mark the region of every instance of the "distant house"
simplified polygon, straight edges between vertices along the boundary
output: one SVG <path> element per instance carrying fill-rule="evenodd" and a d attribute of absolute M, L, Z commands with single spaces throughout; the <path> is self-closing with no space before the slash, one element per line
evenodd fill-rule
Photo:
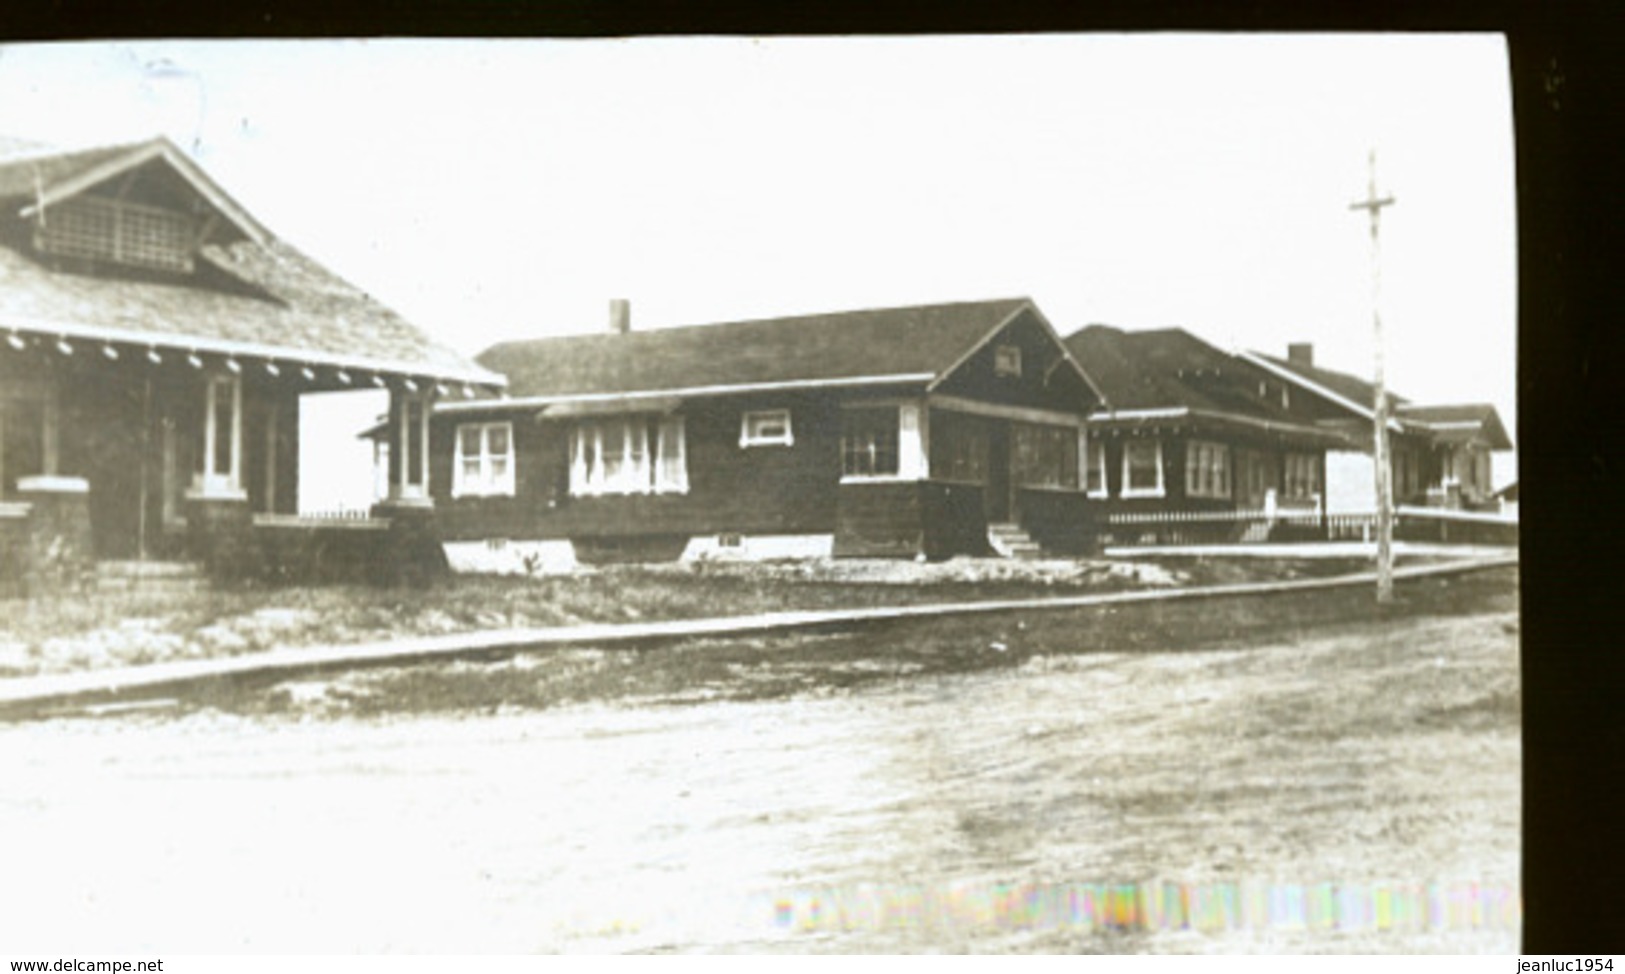
<path fill-rule="evenodd" d="M 1513 444 L 1493 405 L 1486 404 L 1424 404 L 1412 402 L 1389 391 L 1393 494 L 1396 504 L 1472 510 L 1496 510 L 1491 464 L 1492 453 L 1511 449 Z M 1340 408 L 1343 418 L 1341 425 L 1351 433 L 1351 447 L 1327 454 L 1328 506 L 1332 512 L 1374 510 L 1375 480 L 1371 459 L 1375 396 L 1373 384 L 1359 377 L 1315 365 L 1311 344 L 1292 344 L 1285 359 L 1254 352 L 1242 353 L 1242 357 L 1295 386 L 1297 393 Z"/>
<path fill-rule="evenodd" d="M 1187 515 L 1208 519 L 1223 533 L 1228 524 L 1245 531 L 1243 520 L 1220 517 L 1227 512 L 1262 515 L 1261 521 L 1279 514 L 1319 514 L 1324 496 L 1326 450 L 1348 446 L 1340 408 L 1297 393 L 1295 385 L 1245 359 L 1226 352 L 1179 328 L 1132 331 L 1094 324 L 1066 337 L 1065 344 L 1097 383 L 1106 401 L 1090 412 L 1086 480 L 1096 519 L 1107 536 L 1136 535 L 1134 525 L 1184 524 Z"/>
<path fill-rule="evenodd" d="M 649 558 L 806 555 L 935 556 L 1044 544 L 1061 549 L 1078 543 L 1086 503 L 1081 456 L 1086 415 L 1102 397 L 1032 301 L 1010 299 L 632 331 L 622 304 L 608 333 L 497 344 L 477 357 L 481 366 L 508 377 L 507 397 L 444 402 L 434 413 L 430 481 L 453 565 L 478 568 Z"/>
<path fill-rule="evenodd" d="M 171 142 L 159 140 L 66 151 L 0 140 L 0 534 L 12 576 L 85 559 L 211 558 L 226 551 L 251 551 L 253 528 L 285 524 L 295 514 L 299 467 L 299 399 L 307 393 L 382 387 L 392 395 L 387 437 L 398 446 L 384 512 L 420 519 L 431 509 L 427 443 L 429 413 L 440 391 L 453 384 L 496 389 L 502 378 L 429 341 L 417 328 L 276 237 Z"/>

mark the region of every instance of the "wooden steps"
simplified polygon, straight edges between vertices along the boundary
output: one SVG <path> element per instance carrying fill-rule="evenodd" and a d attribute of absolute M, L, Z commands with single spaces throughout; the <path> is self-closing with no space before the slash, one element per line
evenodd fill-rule
<path fill-rule="evenodd" d="M 1042 557 L 1042 547 L 1017 523 L 990 523 L 988 527 L 988 542 L 993 551 L 1003 557 L 1030 560 Z"/>

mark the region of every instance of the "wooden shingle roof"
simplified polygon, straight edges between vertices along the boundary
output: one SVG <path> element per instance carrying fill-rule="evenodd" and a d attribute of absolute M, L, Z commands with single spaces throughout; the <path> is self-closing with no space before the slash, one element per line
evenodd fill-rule
<path fill-rule="evenodd" d="M 476 357 L 480 365 L 508 376 L 507 394 L 516 398 L 557 398 L 686 390 L 891 380 L 923 384 L 952 368 L 966 352 L 999 327 L 1033 306 L 1029 298 L 1010 299 L 842 312 L 639 331 L 568 336 L 497 344 Z"/>
<path fill-rule="evenodd" d="M 53 195 L 79 193 L 87 180 L 100 181 L 134 167 L 157 166 L 196 191 L 201 203 L 240 231 L 219 236 L 196 253 L 197 272 L 189 275 L 132 274 L 94 266 L 63 267 L 33 252 L 24 233 L 11 232 L 0 243 L 0 330 L 299 361 L 448 381 L 500 386 L 502 379 L 435 341 L 401 316 L 265 230 L 173 144 L 157 139 L 138 143 L 54 152 L 8 142 L 0 145 L 0 219 L 15 228 L 45 200 L 47 220 Z"/>
<path fill-rule="evenodd" d="M 1375 386 L 1370 382 L 1351 374 L 1318 366 L 1308 365 L 1261 353 L 1253 353 L 1258 357 L 1314 385 L 1320 386 L 1369 410 L 1375 407 Z M 1388 398 L 1391 404 L 1398 405 L 1409 401 L 1388 389 Z"/>
<path fill-rule="evenodd" d="M 1435 440 L 1447 443 L 1460 443 L 1480 440 L 1494 450 L 1507 450 L 1512 448 L 1511 439 L 1494 406 L 1486 403 L 1460 403 L 1429 405 L 1402 405 L 1396 411 L 1402 421 L 1424 426 Z"/>
<path fill-rule="evenodd" d="M 1139 423 L 1160 416 L 1167 420 L 1199 421 L 1202 426 L 1274 429 L 1299 441 L 1341 445 L 1345 438 L 1341 430 L 1315 428 L 1283 407 L 1276 397 L 1259 394 L 1259 383 L 1268 373 L 1178 327 L 1131 331 L 1099 324 L 1085 327 L 1064 339 L 1065 345 L 1099 385 L 1110 406 L 1092 414 L 1091 422 L 1108 426 Z"/>
<path fill-rule="evenodd" d="M 1181 328 L 1170 328 L 1130 331 L 1107 325 L 1091 325 L 1065 338 L 1065 344 L 1098 382 L 1115 410 L 1185 407 L 1206 411 L 1228 412 L 1268 419 L 1289 418 L 1273 399 L 1257 396 L 1257 382 L 1263 373 Z"/>

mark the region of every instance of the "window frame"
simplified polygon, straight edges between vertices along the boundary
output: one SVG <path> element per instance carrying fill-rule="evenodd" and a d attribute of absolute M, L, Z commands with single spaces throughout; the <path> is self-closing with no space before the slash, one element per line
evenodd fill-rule
<path fill-rule="evenodd" d="M 777 408 L 762 410 L 751 410 L 742 412 L 739 446 L 743 449 L 765 446 L 794 446 L 794 435 L 791 410 L 787 408 Z M 782 423 L 783 433 L 777 436 L 764 436 L 757 430 L 757 424 L 770 424 L 776 422 Z"/>
<path fill-rule="evenodd" d="M 994 345 L 993 370 L 996 377 L 1014 377 L 1019 378 L 1023 373 L 1023 358 L 1021 345 L 1007 344 Z"/>
<path fill-rule="evenodd" d="M 1089 436 L 1085 442 L 1085 454 L 1083 480 L 1084 491 L 1087 497 L 1099 499 L 1109 498 L 1109 481 L 1104 440 Z M 1096 489 L 1089 486 L 1089 473 L 1098 468 L 1099 476 L 1099 485 Z M 1092 459 L 1098 459 L 1098 465 L 1091 464 Z"/>
<path fill-rule="evenodd" d="M 1325 488 L 1321 485 L 1319 455 L 1311 452 L 1288 451 L 1283 455 L 1281 495 L 1285 500 L 1318 500 Z M 1308 482 L 1314 488 L 1306 493 L 1295 493 L 1293 487 L 1300 482 Z M 1308 471 L 1308 477 L 1294 478 L 1294 466 L 1299 466 Z"/>
<path fill-rule="evenodd" d="M 1230 500 L 1234 495 L 1233 465 L 1230 447 L 1226 444 L 1212 440 L 1190 439 L 1186 441 L 1186 460 L 1185 477 L 1186 493 L 1187 497 Z"/>
<path fill-rule="evenodd" d="M 514 496 L 516 492 L 516 449 L 512 420 L 459 423 L 454 432 L 452 497 L 466 497 Z M 478 430 L 479 442 L 479 473 L 471 484 L 465 465 L 470 458 L 464 447 L 465 432 Z M 499 429 L 505 433 L 507 449 L 499 457 L 505 461 L 505 471 L 500 478 L 492 476 L 491 469 L 499 456 L 490 449 L 491 432 Z"/>
<path fill-rule="evenodd" d="M 850 407 L 843 410 L 840 439 L 841 483 L 889 482 L 907 479 L 903 474 L 902 450 L 903 426 L 901 407 L 894 405 L 878 405 L 874 406 Z M 853 453 L 848 448 L 849 433 L 847 423 L 858 416 L 890 416 L 892 438 L 890 454 L 892 469 L 888 471 L 852 472 L 848 470 L 848 456 Z M 868 451 L 872 465 L 883 455 L 871 438 Z"/>
<path fill-rule="evenodd" d="M 1162 442 L 1160 438 L 1125 440 L 1121 459 L 1122 475 L 1119 498 L 1141 498 L 1162 497 L 1166 495 L 1165 465 L 1163 455 Z M 1149 446 L 1153 451 L 1156 486 L 1149 488 L 1134 488 L 1130 475 L 1131 467 L 1131 454 L 1136 446 Z"/>
<path fill-rule="evenodd" d="M 1078 432 L 1076 427 L 1041 423 L 1013 422 L 1009 428 L 1012 455 L 1011 476 L 1015 486 L 1024 489 L 1079 491 Z"/>
<path fill-rule="evenodd" d="M 604 417 L 583 420 L 575 424 L 568 439 L 570 453 L 568 494 L 573 497 L 600 497 L 660 494 L 686 494 L 689 490 L 686 442 L 686 425 L 682 416 L 641 414 L 636 416 Z M 621 449 L 614 479 L 606 476 L 603 447 L 605 430 L 616 426 Z"/>

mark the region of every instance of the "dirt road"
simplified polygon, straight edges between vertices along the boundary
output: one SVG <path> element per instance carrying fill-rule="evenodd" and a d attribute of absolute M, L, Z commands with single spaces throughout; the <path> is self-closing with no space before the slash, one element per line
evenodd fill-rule
<path fill-rule="evenodd" d="M 1034 654 L 1004 666 L 938 674 L 896 659 L 840 661 L 864 680 L 826 679 L 762 699 L 729 699 L 702 681 L 660 698 L 602 696 L 535 709 L 462 707 L 443 716 L 336 713 L 332 701 L 369 687 L 342 679 L 270 689 L 282 705 L 267 712 L 163 712 L 0 726 L 0 948 L 10 953 L 750 950 L 1195 951 L 1282 950 L 1515 951 L 1518 820 L 1519 761 L 1516 614 L 1499 607 L 1463 617 L 1403 619 L 1337 627 L 1311 639 L 1177 653 Z M 637 655 L 582 652 L 441 671 L 543 683 L 574 667 L 602 684 L 634 676 Z M 812 651 L 773 667 L 822 666 Z M 755 670 L 740 664 L 728 679 L 749 682 Z"/>

